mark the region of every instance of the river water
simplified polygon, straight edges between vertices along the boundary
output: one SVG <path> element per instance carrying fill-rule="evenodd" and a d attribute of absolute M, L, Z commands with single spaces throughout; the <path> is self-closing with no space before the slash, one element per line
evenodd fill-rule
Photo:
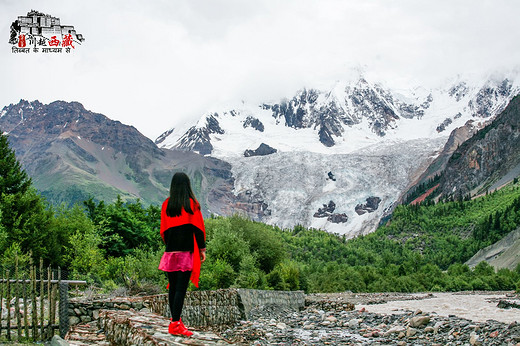
<path fill-rule="evenodd" d="M 505 323 L 520 322 L 520 309 L 516 308 L 504 309 L 496 307 L 499 300 L 507 300 L 520 304 L 519 296 L 515 295 L 510 292 L 475 292 L 471 293 L 461 292 L 456 293 L 435 293 L 429 298 L 417 300 L 399 300 L 391 301 L 381 304 L 366 305 L 362 304 L 356 305 L 357 310 L 364 308 L 369 312 L 385 314 L 394 314 L 420 310 L 424 312 L 433 313 L 442 316 L 454 315 L 477 322 L 484 322 L 491 319 Z M 425 295 L 416 295 L 419 297 Z"/>

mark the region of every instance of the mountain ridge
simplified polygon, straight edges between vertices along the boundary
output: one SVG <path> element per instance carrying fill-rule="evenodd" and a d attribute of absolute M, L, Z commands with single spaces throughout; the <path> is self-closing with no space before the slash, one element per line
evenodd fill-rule
<path fill-rule="evenodd" d="M 170 179 L 175 170 L 184 170 L 192 176 L 194 188 L 204 208 L 204 214 L 219 213 L 223 207 L 228 209 L 236 203 L 236 199 L 231 192 L 233 185 L 229 164 L 215 158 L 205 158 L 195 153 L 181 152 L 158 148 L 152 141 L 141 134 L 135 128 L 110 119 L 101 114 L 88 111 L 78 102 L 55 101 L 45 105 L 38 101 L 21 100 L 16 104 L 12 104 L 3 108 L 0 112 L 0 128 L 9 136 L 9 140 L 24 168 L 33 179 L 34 185 L 50 202 L 71 204 L 93 197 L 97 200 L 113 201 L 119 194 L 125 199 L 138 199 L 147 204 L 160 204 L 168 195 Z"/>
<path fill-rule="evenodd" d="M 276 149 L 288 151 L 298 150 L 298 146 L 282 137 L 306 137 L 305 149 L 311 151 L 345 153 L 358 149 L 362 146 L 352 142 L 362 142 L 368 145 L 383 141 L 387 138 L 398 139 L 408 138 L 413 139 L 446 136 L 454 129 L 463 125 L 469 120 L 480 120 L 488 118 L 504 108 L 512 96 L 520 91 L 520 82 L 506 78 L 485 80 L 473 85 L 460 80 L 442 89 L 423 90 L 415 89 L 395 91 L 370 82 L 362 76 L 358 80 L 336 85 L 325 91 L 309 88 L 302 89 L 291 98 L 283 98 L 278 103 L 253 105 L 244 104 L 206 113 L 190 128 L 179 127 L 167 130 L 154 141 L 161 147 L 200 152 L 201 154 L 222 157 L 231 153 L 239 155 L 239 150 L 232 150 L 228 141 L 241 144 L 241 151 L 257 148 L 266 137 L 271 141 L 267 144 Z M 249 139 L 236 142 L 236 132 L 245 134 Z"/>

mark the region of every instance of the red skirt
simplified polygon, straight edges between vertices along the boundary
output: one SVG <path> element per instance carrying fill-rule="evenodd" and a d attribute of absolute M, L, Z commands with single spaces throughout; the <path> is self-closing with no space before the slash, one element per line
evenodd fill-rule
<path fill-rule="evenodd" d="M 166 272 L 181 271 L 193 271 L 193 252 L 164 252 L 159 265 L 158 269 Z"/>

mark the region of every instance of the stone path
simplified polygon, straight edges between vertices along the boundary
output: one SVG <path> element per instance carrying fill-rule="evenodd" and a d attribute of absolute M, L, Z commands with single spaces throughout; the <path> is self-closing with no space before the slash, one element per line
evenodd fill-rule
<path fill-rule="evenodd" d="M 213 332 L 198 330 L 190 328 L 195 334 L 190 338 L 178 337 L 168 334 L 169 319 L 153 313 L 146 313 L 127 310 L 123 311 L 105 310 L 101 310 L 98 321 L 74 326 L 68 334 L 66 338 L 67 342 L 71 345 L 81 346 L 86 345 L 109 345 L 113 344 L 120 345 L 227 345 L 231 344 Z"/>
<path fill-rule="evenodd" d="M 65 339 L 70 345 L 78 346 L 93 345 L 111 345 L 107 340 L 106 342 L 106 337 L 102 330 L 100 330 L 98 326 L 96 321 L 80 324 L 73 326 L 70 330 Z"/>

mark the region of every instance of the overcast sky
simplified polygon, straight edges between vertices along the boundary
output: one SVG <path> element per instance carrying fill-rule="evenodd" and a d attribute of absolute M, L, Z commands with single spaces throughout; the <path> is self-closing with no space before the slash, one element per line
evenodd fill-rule
<path fill-rule="evenodd" d="M 497 70 L 514 69 L 520 65 L 520 1 L 490 0 L 427 0 L 373 0 L 284 0 L 186 0 L 114 1 L 44 0 L 38 1 L 0 0 L 0 107 L 26 99 L 48 103 L 56 100 L 79 101 L 88 109 L 133 126 L 152 139 L 179 122 L 200 117 L 206 111 L 244 100 L 248 102 L 278 101 L 281 97 L 291 97 L 301 87 L 329 88 L 335 81 L 348 79 L 352 72 L 362 68 L 371 79 L 384 81 L 388 86 L 403 88 L 419 85 L 430 87 L 458 74 L 483 74 Z M 87 40 L 71 54 L 13 54 L 8 40 L 11 22 L 33 9 L 61 18 L 61 23 L 73 25 Z"/>

